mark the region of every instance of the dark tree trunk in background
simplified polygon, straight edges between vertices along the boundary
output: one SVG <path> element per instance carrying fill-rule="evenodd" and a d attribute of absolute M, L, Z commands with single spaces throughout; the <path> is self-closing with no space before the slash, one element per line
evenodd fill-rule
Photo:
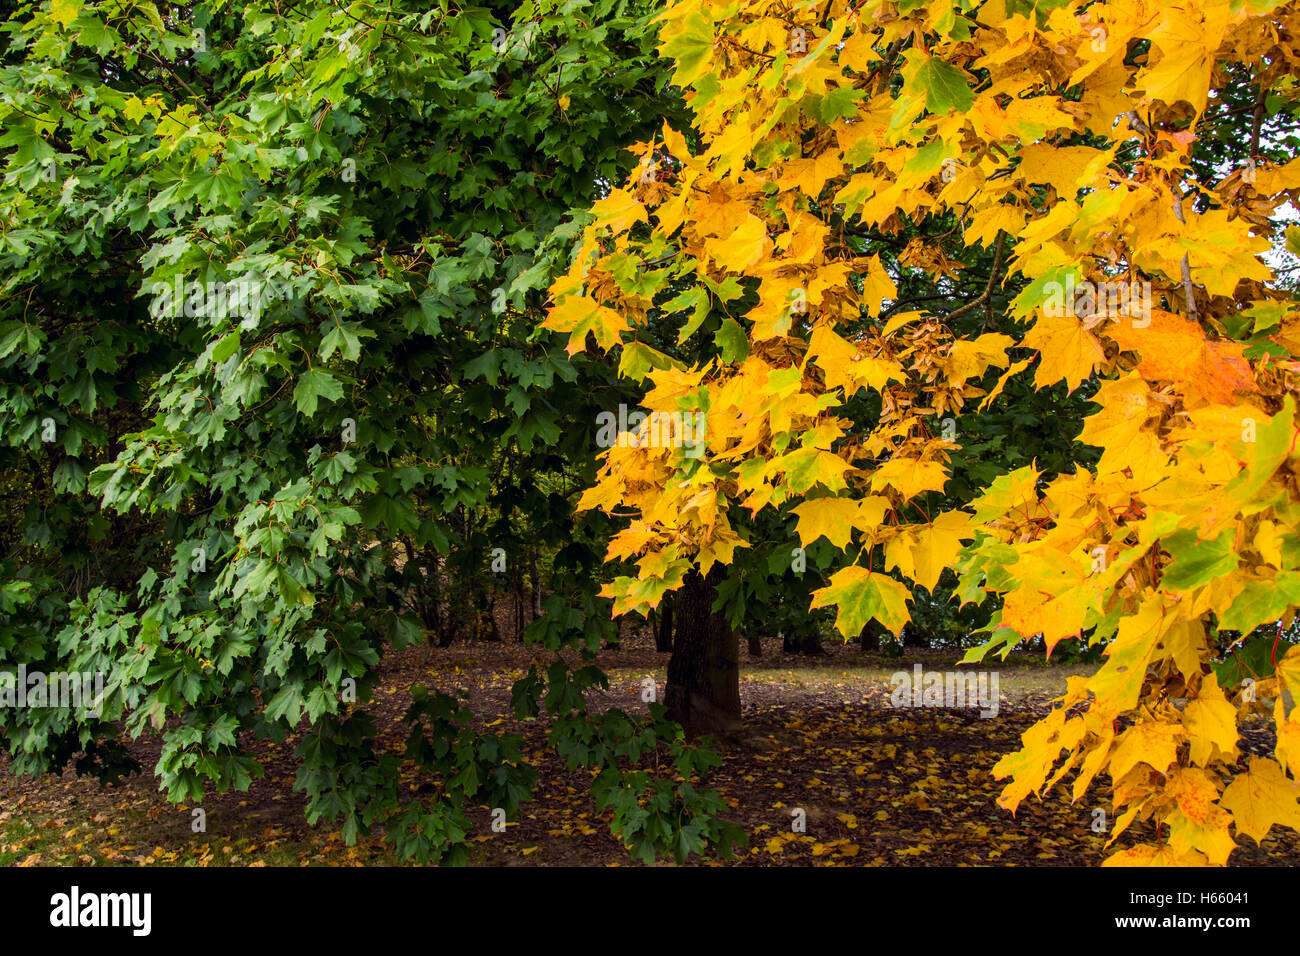
<path fill-rule="evenodd" d="M 902 644 L 906 647 L 923 648 L 928 648 L 930 644 L 929 634 L 922 630 L 909 625 L 904 627 Z"/>
<path fill-rule="evenodd" d="M 739 687 L 739 638 L 720 612 L 711 611 L 718 585 L 726 572 L 720 565 L 714 565 L 706 579 L 692 569 L 677 594 L 675 631 L 672 654 L 669 662 L 665 698 L 669 718 L 682 724 L 688 734 L 728 732 L 741 726 Z"/>
<path fill-rule="evenodd" d="M 673 651 L 673 605 L 671 596 L 665 596 L 660 605 L 658 615 L 654 623 L 655 646 L 657 651 L 665 653 Z"/>
<path fill-rule="evenodd" d="M 751 657 L 758 658 L 762 656 L 762 648 L 760 635 L 755 628 L 751 627 L 747 629 L 747 636 L 748 652 Z"/>
<path fill-rule="evenodd" d="M 799 654 L 811 656 L 822 656 L 826 653 L 822 647 L 820 634 L 816 629 L 810 630 L 793 630 L 783 633 L 783 641 L 782 652 L 789 654 Z"/>
<path fill-rule="evenodd" d="M 882 634 L 884 630 L 883 625 L 872 619 L 863 628 L 858 638 L 858 642 L 863 652 L 875 652 L 880 650 Z"/>

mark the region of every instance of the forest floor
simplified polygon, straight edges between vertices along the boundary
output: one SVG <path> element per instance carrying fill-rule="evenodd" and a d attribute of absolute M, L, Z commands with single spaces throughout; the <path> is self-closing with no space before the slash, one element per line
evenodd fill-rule
<path fill-rule="evenodd" d="M 732 860 L 691 859 L 690 865 L 1098 865 L 1106 836 L 1092 831 L 1099 810 L 1111 816 L 1099 786 L 1071 805 L 1068 780 L 1041 801 L 1031 796 L 1013 815 L 994 803 L 1001 787 L 989 771 L 1063 690 L 1067 676 L 1092 672 L 1091 665 L 1046 665 L 1039 654 L 986 662 L 979 669 L 998 672 L 999 714 L 983 719 L 978 709 L 891 708 L 891 675 L 921 663 L 926 670 L 952 670 L 960 652 L 910 650 L 900 659 L 828 642 L 823 658 L 780 654 L 780 641 L 766 641 L 763 658 L 750 658 L 742 646 L 743 731 L 717 742 L 724 762 L 708 778 L 750 837 Z M 192 807 L 170 805 L 152 777 L 159 746 L 144 739 L 127 744 L 145 770 L 109 788 L 73 775 L 15 778 L 0 755 L 0 865 L 383 865 L 397 862 L 377 835 L 347 847 L 336 828 L 306 825 L 303 795 L 293 789 L 295 733 L 281 744 L 251 744 L 267 772 L 245 792 L 205 797 L 206 832 L 192 833 Z M 480 724 L 525 735 L 524 750 L 539 773 L 539 790 L 502 834 L 492 833 L 490 807 L 473 814 L 472 865 L 629 865 L 630 859 L 590 797 L 591 771 L 569 771 L 545 742 L 545 723 L 514 720 L 509 707 L 511 683 L 550 655 L 514 642 L 478 643 L 443 648 L 413 647 L 387 657 L 372 708 L 385 743 L 399 753 L 404 739 L 401 722 L 413 685 L 465 692 Z M 643 680 L 653 677 L 662 696 L 667 658 L 642 634 L 600 654 L 598 662 L 610 676 L 610 689 L 589 694 L 590 706 L 644 714 Z M 1230 864 L 1300 866 L 1300 836 L 1274 829 L 1259 846 L 1243 836 Z M 1267 720 L 1243 727 L 1242 751 L 1266 754 L 1274 746 Z M 791 832 L 794 809 L 805 811 L 806 833 Z M 1129 833 L 1151 840 L 1150 824 L 1134 824 Z"/>

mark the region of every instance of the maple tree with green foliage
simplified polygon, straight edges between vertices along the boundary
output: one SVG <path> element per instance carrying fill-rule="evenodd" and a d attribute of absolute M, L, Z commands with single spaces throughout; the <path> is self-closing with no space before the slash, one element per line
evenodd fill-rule
<path fill-rule="evenodd" d="M 265 771 L 253 748 L 307 727 L 292 756 L 309 821 L 336 824 L 348 841 L 381 827 L 404 858 L 463 863 L 483 804 L 514 816 L 537 782 L 518 735 L 477 728 L 464 702 L 437 687 L 416 687 L 398 752 L 379 740 L 372 709 L 382 656 L 438 633 L 473 632 L 473 601 L 496 587 L 496 547 L 510 576 L 524 564 L 541 613 L 526 634 L 550 659 L 514 685 L 514 713 L 550 720 L 550 743 L 571 765 L 592 768 L 598 802 L 617 837 L 640 859 L 728 846 L 736 831 L 719 819 L 720 797 L 691 785 L 718 759 L 661 718 L 589 712 L 583 691 L 607 683 L 592 653 L 616 630 L 598 589 L 601 522 L 574 519 L 570 496 L 594 475 L 588 435 L 568 423 L 632 396 L 603 362 L 565 355 L 562 337 L 537 330 L 547 286 L 563 262 L 586 207 L 633 163 L 622 147 L 682 110 L 654 45 L 649 3 L 389 3 L 380 17 L 371 4 L 195 3 L 46 0 L 8 5 L 0 40 L 0 495 L 8 525 L 0 530 L 0 665 L 106 675 L 99 713 L 41 708 L 0 710 L 0 729 L 18 774 L 76 770 L 109 779 L 140 768 L 122 741 L 147 737 L 162 741 L 153 775 L 173 803 L 248 786 Z"/>

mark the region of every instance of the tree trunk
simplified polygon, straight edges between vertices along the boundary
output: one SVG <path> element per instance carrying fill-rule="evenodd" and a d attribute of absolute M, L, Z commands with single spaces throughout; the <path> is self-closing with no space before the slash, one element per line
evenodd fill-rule
<path fill-rule="evenodd" d="M 798 654 L 810 656 L 824 656 L 827 652 L 822 648 L 820 633 L 815 629 L 808 630 L 800 628 L 790 630 L 783 633 L 783 641 L 782 652 L 788 654 Z"/>
<path fill-rule="evenodd" d="M 669 718 L 682 724 L 688 735 L 733 731 L 741 726 L 739 687 L 739 654 L 738 637 L 721 612 L 712 612 L 717 587 L 726 571 L 716 564 L 706 579 L 693 569 L 687 576 L 677 596 L 676 623 L 672 654 L 669 662 L 665 698 Z"/>
<path fill-rule="evenodd" d="M 665 596 L 660 605 L 659 612 L 654 629 L 656 650 L 665 653 L 673 651 L 673 606 L 671 597 Z"/>
<path fill-rule="evenodd" d="M 747 636 L 748 652 L 751 657 L 759 659 L 762 655 L 762 650 L 761 639 L 757 629 L 750 627 L 747 632 Z"/>
<path fill-rule="evenodd" d="M 872 618 L 864 627 L 860 633 L 858 640 L 862 652 L 878 652 L 881 648 L 881 638 L 884 627 Z"/>

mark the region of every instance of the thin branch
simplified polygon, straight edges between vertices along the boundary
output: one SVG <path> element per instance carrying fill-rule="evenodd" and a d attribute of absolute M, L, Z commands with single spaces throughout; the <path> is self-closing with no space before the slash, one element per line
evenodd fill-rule
<path fill-rule="evenodd" d="M 1196 318 L 1198 314 L 1194 292 L 1194 286 L 1191 273 L 1189 255 L 1185 253 L 1180 263 L 1182 284 L 1187 304 L 1187 310 L 1189 318 Z M 1180 223 L 1186 224 L 1184 215 L 1181 195 L 1174 200 L 1173 210 Z"/>
<path fill-rule="evenodd" d="M 991 268 L 988 282 L 984 291 L 980 296 L 945 316 L 940 320 L 946 323 L 964 314 L 982 306 L 990 302 L 1002 263 L 1006 234 L 1004 230 L 999 230 L 994 256 L 994 260 Z"/>

